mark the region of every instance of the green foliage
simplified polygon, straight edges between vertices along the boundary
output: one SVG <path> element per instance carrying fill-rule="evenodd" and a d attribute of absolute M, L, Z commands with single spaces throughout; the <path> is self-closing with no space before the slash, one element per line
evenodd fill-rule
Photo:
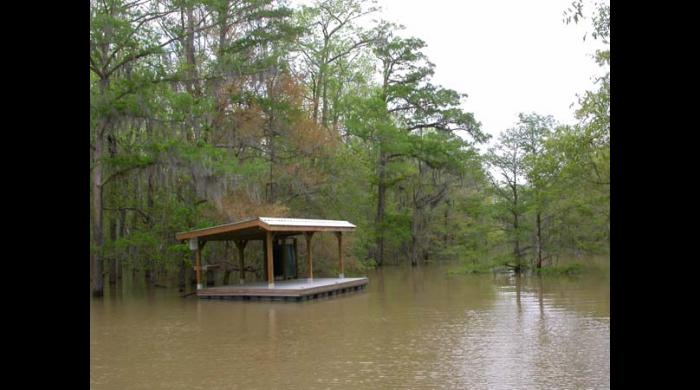
<path fill-rule="evenodd" d="M 257 215 L 346 219 L 359 227 L 348 239 L 348 275 L 375 267 L 377 240 L 383 237 L 388 263 L 454 261 L 464 264 L 460 272 L 482 272 L 514 262 L 512 246 L 517 239 L 524 256 L 531 258 L 536 215 L 541 216 L 545 254 L 550 257 L 569 252 L 605 252 L 609 241 L 609 69 L 597 81 L 596 90 L 581 95 L 574 125 L 557 125 L 552 117 L 522 113 L 517 124 L 501 136 L 494 149 L 482 156 L 476 147 L 489 139 L 472 113 L 464 110 L 467 95 L 432 83 L 435 67 L 424 53 L 426 45 L 420 38 L 400 36 L 402 27 L 381 20 L 365 28 L 360 18 L 372 17 L 377 8 L 374 2 L 355 0 L 325 0 L 294 10 L 275 0 L 192 0 L 136 3 L 114 0 L 91 2 L 90 90 L 91 172 L 100 172 L 103 243 L 99 244 L 92 229 L 90 251 L 133 267 L 159 271 L 190 265 L 192 256 L 186 244 L 175 241 L 175 233 Z M 609 9 L 600 6 L 592 18 L 595 38 L 609 43 Z M 233 249 L 213 243 L 205 248 L 206 259 L 230 261 Z M 596 52 L 596 61 L 604 68 L 609 66 L 609 49 Z M 379 187 L 384 190 L 383 223 L 378 223 Z M 583 10 L 576 2 L 572 8 L 573 22 L 583 18 Z M 319 269 L 332 271 L 336 265 L 319 258 Z M 249 260 L 252 267 L 262 267 L 262 259 L 255 255 Z M 517 229 L 512 222 L 514 214 L 520 218 Z"/>
<path fill-rule="evenodd" d="M 448 275 L 457 275 L 476 274 L 480 274 L 493 272 L 493 270 L 497 265 L 497 263 L 491 262 L 477 262 L 475 263 L 466 263 L 459 267 L 448 270 Z"/>
<path fill-rule="evenodd" d="M 543 268 L 536 271 L 539 274 L 544 276 L 559 275 L 573 276 L 580 275 L 586 272 L 590 272 L 590 267 L 584 264 L 580 263 L 572 263 L 567 265 L 559 266 L 555 266 Z"/>

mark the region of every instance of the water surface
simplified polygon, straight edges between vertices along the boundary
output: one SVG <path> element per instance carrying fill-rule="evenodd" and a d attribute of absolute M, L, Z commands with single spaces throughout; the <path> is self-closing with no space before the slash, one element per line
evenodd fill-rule
<path fill-rule="evenodd" d="M 260 302 L 200 300 L 194 297 L 180 298 L 176 289 L 126 287 L 107 291 L 103 300 L 91 300 L 91 389 L 206 389 L 337 388 L 582 389 L 609 389 L 610 348 L 609 281 L 605 276 L 518 278 L 506 275 L 448 276 L 445 266 L 425 266 L 418 269 L 391 267 L 369 273 L 370 284 L 361 292 L 309 302 Z"/>

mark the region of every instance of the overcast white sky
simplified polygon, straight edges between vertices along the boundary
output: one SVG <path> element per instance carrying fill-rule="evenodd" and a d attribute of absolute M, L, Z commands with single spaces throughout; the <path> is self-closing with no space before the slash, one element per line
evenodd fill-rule
<path fill-rule="evenodd" d="M 592 76 L 602 73 L 591 56 L 599 45 L 590 38 L 583 41 L 583 34 L 591 30 L 590 22 L 566 25 L 563 21 L 563 12 L 570 4 L 572 0 L 377 0 L 382 9 L 381 17 L 406 26 L 405 35 L 417 36 L 428 44 L 425 53 L 436 66 L 433 82 L 469 95 L 462 108 L 473 113 L 484 131 L 493 135 L 492 143 L 499 132 L 516 125 L 518 112 L 533 112 L 545 115 L 550 114 L 561 123 L 574 123 L 572 103 L 576 102 L 576 94 L 593 88 Z M 292 3 L 311 4 L 307 0 L 292 0 Z"/>

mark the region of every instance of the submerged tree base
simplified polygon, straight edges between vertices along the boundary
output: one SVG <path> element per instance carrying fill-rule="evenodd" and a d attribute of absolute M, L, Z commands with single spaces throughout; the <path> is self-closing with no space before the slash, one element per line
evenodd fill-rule
<path fill-rule="evenodd" d="M 449 275 L 481 274 L 490 273 L 512 273 L 529 274 L 545 276 L 554 275 L 576 276 L 578 275 L 599 272 L 603 271 L 600 266 L 577 262 L 561 265 L 551 265 L 540 268 L 529 267 L 528 265 L 522 265 L 518 268 L 506 263 L 492 262 L 487 262 L 483 263 L 472 263 L 464 264 L 448 271 Z"/>
<path fill-rule="evenodd" d="M 449 275 L 479 274 L 482 274 L 494 272 L 507 272 L 508 270 L 504 267 L 502 263 L 492 262 L 486 262 L 484 263 L 467 263 L 455 268 L 448 271 Z"/>
<path fill-rule="evenodd" d="M 545 267 L 535 270 L 536 273 L 540 275 L 566 275 L 571 276 L 589 272 L 593 270 L 594 268 L 581 263 L 573 263 L 566 265 Z"/>

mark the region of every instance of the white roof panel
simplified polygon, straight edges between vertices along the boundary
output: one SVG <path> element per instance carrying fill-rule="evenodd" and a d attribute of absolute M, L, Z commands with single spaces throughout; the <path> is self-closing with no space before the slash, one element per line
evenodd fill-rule
<path fill-rule="evenodd" d="M 287 218 L 259 217 L 260 221 L 272 226 L 303 226 L 326 227 L 340 227 L 355 228 L 356 226 L 348 221 L 334 220 L 307 219 Z"/>

